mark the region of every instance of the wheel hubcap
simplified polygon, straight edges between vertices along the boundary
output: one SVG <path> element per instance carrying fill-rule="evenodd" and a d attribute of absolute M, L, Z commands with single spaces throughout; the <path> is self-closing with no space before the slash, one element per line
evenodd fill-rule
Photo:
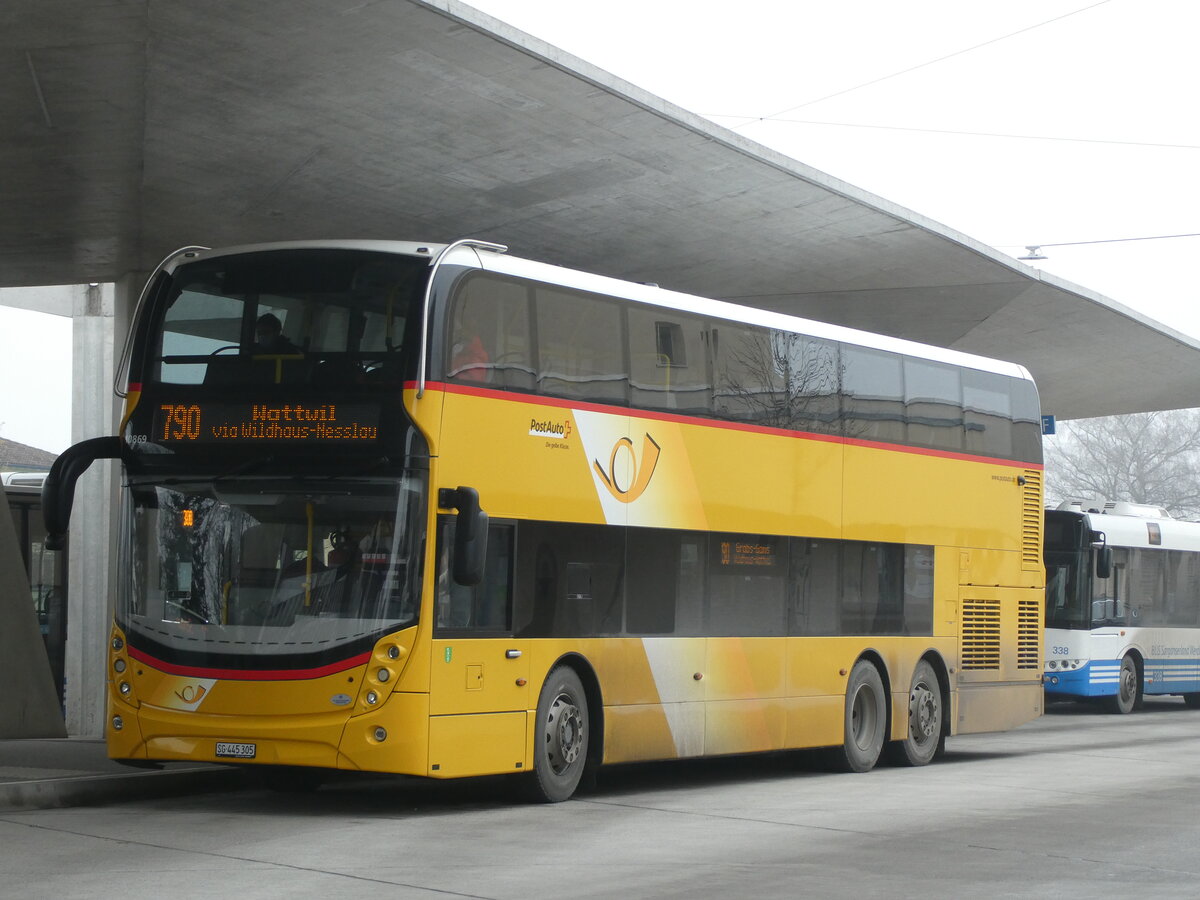
<path fill-rule="evenodd" d="M 928 685 L 920 682 L 914 689 L 910 697 L 910 726 L 913 737 L 919 742 L 927 741 L 936 733 L 939 723 L 940 714 L 937 695 Z"/>
<path fill-rule="evenodd" d="M 578 759 L 581 752 L 585 735 L 583 722 L 580 710 L 568 694 L 559 694 L 550 706 L 545 735 L 549 760 L 554 771 L 560 774 Z"/>
<path fill-rule="evenodd" d="M 871 746 L 877 723 L 879 711 L 873 693 L 865 688 L 860 688 L 855 695 L 851 713 L 851 724 L 853 739 L 859 749 L 866 750 Z"/>
<path fill-rule="evenodd" d="M 1122 699 L 1127 702 L 1133 699 L 1136 693 L 1136 672 L 1132 665 L 1127 662 L 1122 666 L 1121 681 L 1121 691 Z"/>

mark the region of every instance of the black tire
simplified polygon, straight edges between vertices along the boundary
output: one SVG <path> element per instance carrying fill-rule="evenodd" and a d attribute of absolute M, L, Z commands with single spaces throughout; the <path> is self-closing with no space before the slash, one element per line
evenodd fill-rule
<path fill-rule="evenodd" d="M 913 766 L 924 766 L 931 762 L 944 746 L 944 718 L 945 702 L 940 684 L 932 665 L 923 659 L 915 668 L 909 692 L 908 709 L 908 733 L 907 738 L 889 743 L 887 749 L 889 761 L 896 765 Z"/>
<path fill-rule="evenodd" d="M 852 669 L 847 684 L 845 699 L 844 740 L 842 748 L 834 752 L 834 762 L 837 768 L 851 772 L 866 772 L 871 770 L 878 760 L 885 741 L 887 718 L 887 700 L 881 676 L 873 664 L 865 660 L 859 660 Z"/>
<path fill-rule="evenodd" d="M 1133 657 L 1128 654 L 1122 658 L 1117 694 L 1107 699 L 1107 704 L 1110 710 L 1118 714 L 1129 714 L 1140 704 L 1141 696 L 1141 677 L 1139 669 Z"/>
<path fill-rule="evenodd" d="M 1187 693 L 1182 695 L 1186 706 L 1190 708 L 1200 708 L 1200 693 Z"/>
<path fill-rule="evenodd" d="M 588 761 L 589 723 L 587 698 L 580 677 L 569 666 L 560 666 L 551 671 L 540 692 L 535 730 L 534 767 L 528 777 L 531 799 L 540 802 L 560 802 L 569 799 L 578 787 Z"/>

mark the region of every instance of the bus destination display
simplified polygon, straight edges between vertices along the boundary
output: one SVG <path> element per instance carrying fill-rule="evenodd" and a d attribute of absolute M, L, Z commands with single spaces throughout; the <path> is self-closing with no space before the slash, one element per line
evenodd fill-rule
<path fill-rule="evenodd" d="M 154 427 L 150 440 L 162 444 L 206 444 L 244 442 L 301 444 L 316 443 L 356 443 L 378 439 L 380 409 L 372 404 L 356 403 L 349 404 L 251 403 L 161 403 L 155 412 Z"/>

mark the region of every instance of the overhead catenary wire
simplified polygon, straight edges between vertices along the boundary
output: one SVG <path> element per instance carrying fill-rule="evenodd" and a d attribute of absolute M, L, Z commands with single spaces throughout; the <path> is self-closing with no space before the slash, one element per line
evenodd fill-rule
<path fill-rule="evenodd" d="M 1041 135 L 1033 135 L 926 128 L 859 123 L 838 122 L 781 118 L 776 117 L 769 121 L 781 123 L 834 127 L 874 129 L 957 136 L 1078 143 L 1149 148 L 1199 150 L 1200 145 L 1142 141 L 1133 141 Z M 726 118 L 751 119 L 755 121 L 767 121 L 747 116 L 737 115 L 709 114 L 709 119 Z"/>
<path fill-rule="evenodd" d="M 1112 243 L 1159 240 L 1200 237 L 1200 233 L 1183 233 L 1178 234 L 1143 236 L 1120 238 L 1085 240 L 1085 241 L 1051 242 L 1046 243 L 1021 245 L 1028 251 L 1027 255 L 1017 258 L 1025 260 L 1039 260 L 1047 258 L 1039 253 L 1044 248 L 1053 247 L 1077 246 Z M 1019 245 L 997 245 L 1001 247 L 1014 247 Z"/>
<path fill-rule="evenodd" d="M 887 81 L 1011 38 L 1096 8 L 1107 4 L 1112 0 L 1101 0 L 1095 3 L 971 46 L 916 65 L 881 76 L 787 108 L 766 116 L 750 117 L 750 121 L 734 127 L 735 129 L 760 121 L 774 120 L 791 112 Z"/>

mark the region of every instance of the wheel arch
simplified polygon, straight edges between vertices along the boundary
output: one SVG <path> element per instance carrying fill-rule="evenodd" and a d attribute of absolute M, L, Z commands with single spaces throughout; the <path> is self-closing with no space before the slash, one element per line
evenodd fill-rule
<path fill-rule="evenodd" d="M 1141 649 L 1135 645 L 1131 645 L 1122 653 L 1122 658 L 1129 656 L 1133 661 L 1137 674 L 1138 680 L 1136 698 L 1136 702 L 1140 704 L 1145 692 L 1145 657 Z"/>
<path fill-rule="evenodd" d="M 889 739 L 891 732 L 893 721 L 892 680 L 890 671 L 881 653 L 872 648 L 867 648 L 859 654 L 848 672 L 853 670 L 853 665 L 857 665 L 861 660 L 871 663 L 879 673 L 883 686 L 885 713 L 885 741 Z"/>
<path fill-rule="evenodd" d="M 952 733 L 953 718 L 951 712 L 952 699 L 949 667 L 941 653 L 934 648 L 930 648 L 918 659 L 918 663 L 922 661 L 926 662 L 932 667 L 937 678 L 942 695 L 942 734 L 944 738 Z"/>
<path fill-rule="evenodd" d="M 588 768 L 594 768 L 602 762 L 605 731 L 605 722 L 603 700 L 599 679 L 590 661 L 580 653 L 572 652 L 561 655 L 548 669 L 546 677 L 557 668 L 563 666 L 571 668 L 579 678 L 583 686 L 588 705 L 589 731 L 587 762 Z"/>

